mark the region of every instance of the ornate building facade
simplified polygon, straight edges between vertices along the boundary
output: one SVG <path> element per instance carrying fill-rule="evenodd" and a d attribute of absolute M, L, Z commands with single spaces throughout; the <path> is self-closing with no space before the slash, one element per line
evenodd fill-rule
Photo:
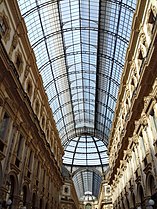
<path fill-rule="evenodd" d="M 64 151 L 48 101 L 43 85 L 42 79 L 37 67 L 34 53 L 30 45 L 24 20 L 22 17 L 16 0 L 0 0 L 0 208 L 57 209 L 132 209 L 157 208 L 157 95 L 157 23 L 156 19 L 157 13 L 157 0 L 141 0 L 137 1 L 137 5 L 133 20 L 131 37 L 127 52 L 114 118 L 111 131 L 108 149 L 109 155 L 109 168 L 104 174 L 97 200 L 90 199 L 89 196 L 82 201 L 79 201 L 71 175 L 62 164 L 62 159 Z"/>
<path fill-rule="evenodd" d="M 109 146 L 110 160 L 109 182 L 110 182 L 112 192 L 113 208 L 119 208 L 117 209 L 128 208 L 132 209 L 137 208 L 157 208 L 157 149 L 156 144 L 157 122 L 157 102 L 156 98 L 157 92 L 157 62 L 156 58 L 157 52 L 157 47 L 156 43 L 157 37 L 157 24 L 156 20 L 157 8 L 157 2 L 153 0 L 147 1 L 138 1 L 135 15 L 133 20 L 131 40 L 128 49 L 119 93 L 119 97 L 116 108 L 116 111 L 111 133 Z"/>
<path fill-rule="evenodd" d="M 0 208 L 7 208 L 10 204 L 12 208 L 51 208 L 59 208 L 59 199 L 60 189 L 63 183 L 63 178 L 61 174 L 61 167 L 62 163 L 63 149 L 50 108 L 48 104 L 47 97 L 44 91 L 41 77 L 38 72 L 34 55 L 28 41 L 27 32 L 24 22 L 20 14 L 16 1 L 0 1 L 0 32 L 1 36 L 0 43 Z"/>

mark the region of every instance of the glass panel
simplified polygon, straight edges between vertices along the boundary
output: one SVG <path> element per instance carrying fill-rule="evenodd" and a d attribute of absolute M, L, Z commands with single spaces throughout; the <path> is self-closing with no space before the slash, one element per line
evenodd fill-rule
<path fill-rule="evenodd" d="M 91 166 L 95 164 L 99 165 L 103 171 L 108 163 L 107 149 L 108 139 L 110 133 L 121 76 L 124 65 L 126 52 L 129 41 L 133 16 L 136 4 L 136 0 L 99 1 L 93 0 L 64 0 L 60 1 L 28 0 L 17 0 L 26 24 L 30 42 L 35 54 L 38 68 L 43 80 L 44 87 L 55 119 L 62 143 L 65 149 L 64 163 L 71 165 L 71 170 L 76 166 L 80 165 Z M 87 191 L 83 191 L 84 184 L 79 183 L 80 187 L 76 188 L 80 196 L 86 196 Z M 82 177 L 80 176 L 77 179 L 78 183 Z M 88 184 L 84 187 L 88 188 Z"/>

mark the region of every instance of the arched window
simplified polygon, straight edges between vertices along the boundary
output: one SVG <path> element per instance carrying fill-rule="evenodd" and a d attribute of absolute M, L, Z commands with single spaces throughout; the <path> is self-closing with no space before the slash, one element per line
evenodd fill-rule
<path fill-rule="evenodd" d="M 32 209 L 35 209 L 36 205 L 36 195 L 37 194 L 33 193 L 32 198 Z"/>
<path fill-rule="evenodd" d="M 42 209 L 43 201 L 44 200 L 40 199 L 39 209 Z"/>
<path fill-rule="evenodd" d="M 141 185 L 139 187 L 139 196 L 141 205 L 141 209 L 145 209 L 144 195 L 143 189 Z"/>
<path fill-rule="evenodd" d="M 23 206 L 26 206 L 27 196 L 27 187 L 25 186 L 23 186 Z"/>
<path fill-rule="evenodd" d="M 132 198 L 134 209 L 136 206 L 136 202 L 134 193 L 132 193 Z"/>
<path fill-rule="evenodd" d="M 48 209 L 48 202 L 46 202 L 45 209 Z"/>
<path fill-rule="evenodd" d="M 9 199 L 11 199 L 13 201 L 15 189 L 15 179 L 13 175 L 10 176 L 9 189 L 8 188 Z"/>
<path fill-rule="evenodd" d="M 85 207 L 85 209 L 92 209 L 92 205 L 89 203 L 87 203 Z"/>
<path fill-rule="evenodd" d="M 147 195 L 150 196 L 150 201 L 154 201 L 154 203 L 153 208 L 157 208 L 157 193 L 155 189 L 155 180 L 153 176 L 152 175 L 151 173 L 148 177 L 147 184 Z"/>
<path fill-rule="evenodd" d="M 149 183 L 151 195 L 153 195 L 153 194 L 155 191 L 155 186 L 154 177 L 151 175 L 149 178 Z"/>

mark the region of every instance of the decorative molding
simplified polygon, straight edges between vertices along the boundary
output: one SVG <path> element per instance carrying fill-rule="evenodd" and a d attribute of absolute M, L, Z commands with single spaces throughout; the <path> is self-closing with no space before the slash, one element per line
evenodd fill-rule
<path fill-rule="evenodd" d="M 0 11 L 0 19 L 1 17 L 4 22 L 5 26 L 5 30 L 4 34 L 1 35 L 3 40 L 4 40 L 5 44 L 7 43 L 8 40 L 9 42 L 11 29 L 10 25 L 9 20 L 4 11 L 4 9 L 1 13 Z M 2 3 L 1 1 L 0 3 Z"/>
<path fill-rule="evenodd" d="M 10 167 L 12 171 L 13 170 L 17 175 L 20 173 L 20 169 L 15 165 L 12 163 L 10 163 Z"/>
<path fill-rule="evenodd" d="M 152 163 L 148 163 L 144 169 L 145 170 L 143 170 L 146 175 L 150 172 L 152 171 Z"/>
<path fill-rule="evenodd" d="M 20 77 L 23 71 L 23 63 L 24 65 L 22 55 L 20 51 L 18 49 L 15 53 L 15 66 L 17 71 Z"/>
<path fill-rule="evenodd" d="M 16 48 L 18 43 L 18 37 L 19 39 L 18 34 L 16 31 L 15 34 L 14 34 L 12 42 L 9 53 L 10 59 L 12 58 L 12 54 L 13 52 Z"/>
<path fill-rule="evenodd" d="M 25 80 L 28 76 L 30 72 L 30 66 L 27 64 L 25 68 L 24 75 Z"/>
<path fill-rule="evenodd" d="M 140 122 L 142 125 L 147 126 L 148 124 L 148 119 L 146 113 L 142 113 L 141 115 Z"/>
<path fill-rule="evenodd" d="M 140 144 L 139 143 L 139 136 L 136 134 L 134 134 L 132 138 L 132 140 L 135 144 L 136 145 Z"/>
<path fill-rule="evenodd" d="M 0 161 L 2 161 L 5 157 L 4 153 L 0 151 Z"/>

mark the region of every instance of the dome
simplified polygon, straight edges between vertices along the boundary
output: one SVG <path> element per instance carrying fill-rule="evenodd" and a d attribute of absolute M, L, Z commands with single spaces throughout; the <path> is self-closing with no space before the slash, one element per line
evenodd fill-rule
<path fill-rule="evenodd" d="M 95 137 L 84 135 L 85 136 L 80 136 L 75 138 L 70 141 L 69 142 L 65 149 L 65 154 L 63 158 L 63 163 L 67 165 L 74 166 L 95 166 L 95 165 L 104 167 L 103 166 L 108 164 L 108 161 L 107 148 L 103 141 Z"/>

